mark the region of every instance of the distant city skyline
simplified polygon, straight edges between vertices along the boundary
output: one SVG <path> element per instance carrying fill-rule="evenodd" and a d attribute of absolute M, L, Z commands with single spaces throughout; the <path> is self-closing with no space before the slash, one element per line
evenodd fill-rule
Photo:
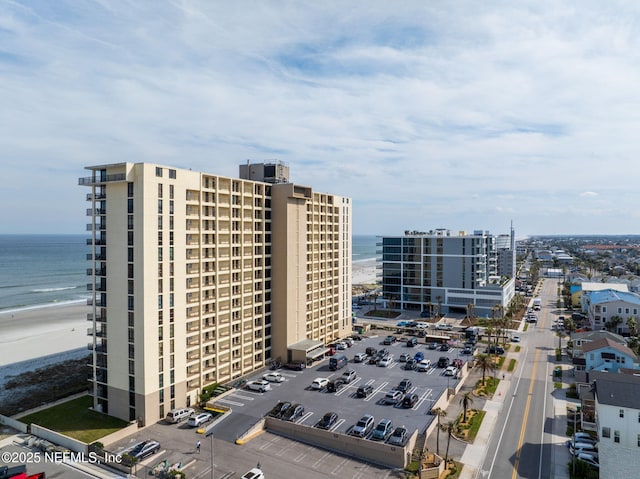
<path fill-rule="evenodd" d="M 16 2 L 0 0 L 0 59 L 2 186 L 0 190 L 0 233 L 84 233 L 86 221 L 85 191 L 76 180 L 88 174 L 83 166 L 124 162 L 149 162 L 237 177 L 239 164 L 276 159 L 290 164 L 292 182 L 353 199 L 353 234 L 393 235 L 416 229 L 487 230 L 494 234 L 508 233 L 512 220 L 518 239 L 527 235 L 640 234 L 637 224 L 639 123 L 640 37 L 636 32 L 640 14 L 636 2 L 552 1 L 438 3 L 407 0 L 396 4 L 380 1 L 299 3 L 198 1 L 172 2 Z"/>

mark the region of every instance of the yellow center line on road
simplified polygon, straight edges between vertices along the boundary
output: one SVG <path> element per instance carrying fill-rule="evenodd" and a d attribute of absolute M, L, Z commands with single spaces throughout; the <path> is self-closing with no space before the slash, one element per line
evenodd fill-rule
<path fill-rule="evenodd" d="M 534 362 L 526 404 L 524 414 L 524 420 L 522 426 L 518 444 L 514 463 L 514 467 L 512 475 L 512 479 L 516 479 L 518 472 L 519 461 L 527 425 L 528 419 L 528 415 L 531 403 L 533 389 L 534 385 L 536 369 L 537 369 L 538 359 L 540 353 L 540 349 L 537 349 L 534 358 Z"/>

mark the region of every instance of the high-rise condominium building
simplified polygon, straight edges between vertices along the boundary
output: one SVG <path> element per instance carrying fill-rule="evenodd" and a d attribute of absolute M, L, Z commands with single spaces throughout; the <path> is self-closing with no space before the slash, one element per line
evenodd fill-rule
<path fill-rule="evenodd" d="M 215 383 L 226 383 L 264 367 L 273 359 L 307 361 L 323 356 L 327 343 L 350 334 L 351 326 L 351 199 L 312 191 L 310 187 L 288 183 L 289 167 L 281 162 L 242 165 L 239 179 L 145 163 L 123 163 L 86 167 L 92 174 L 78 182 L 92 189 L 87 196 L 91 251 L 88 255 L 92 312 L 88 318 L 93 324 L 90 330 L 93 359 L 91 384 L 96 408 L 116 417 L 148 423 L 157 421 L 173 408 L 196 404 L 203 387 Z"/>
<path fill-rule="evenodd" d="M 513 276 L 499 275 L 498 268 L 496 238 L 485 231 L 476 231 L 472 234 L 461 232 L 454 234 L 444 228 L 426 232 L 408 231 L 402 236 L 382 237 L 382 275 L 383 297 L 398 309 L 420 311 L 430 316 L 440 313 L 454 312 L 467 313 L 470 305 L 474 308 L 473 313 L 478 316 L 490 315 L 496 307 L 506 307 L 515 294 Z"/>

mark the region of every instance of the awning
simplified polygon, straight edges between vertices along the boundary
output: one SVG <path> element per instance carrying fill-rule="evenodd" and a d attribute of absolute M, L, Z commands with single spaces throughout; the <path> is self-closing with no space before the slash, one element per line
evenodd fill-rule
<path fill-rule="evenodd" d="M 312 360 L 324 355 L 330 351 L 330 349 L 328 348 L 320 348 L 308 352 L 306 358 Z"/>

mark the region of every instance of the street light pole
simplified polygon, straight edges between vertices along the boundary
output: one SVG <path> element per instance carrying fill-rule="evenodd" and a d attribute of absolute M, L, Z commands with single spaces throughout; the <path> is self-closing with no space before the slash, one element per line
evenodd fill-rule
<path fill-rule="evenodd" d="M 213 438 L 213 432 L 208 436 L 210 436 L 211 456 L 211 479 L 214 479 L 214 457 Z"/>

